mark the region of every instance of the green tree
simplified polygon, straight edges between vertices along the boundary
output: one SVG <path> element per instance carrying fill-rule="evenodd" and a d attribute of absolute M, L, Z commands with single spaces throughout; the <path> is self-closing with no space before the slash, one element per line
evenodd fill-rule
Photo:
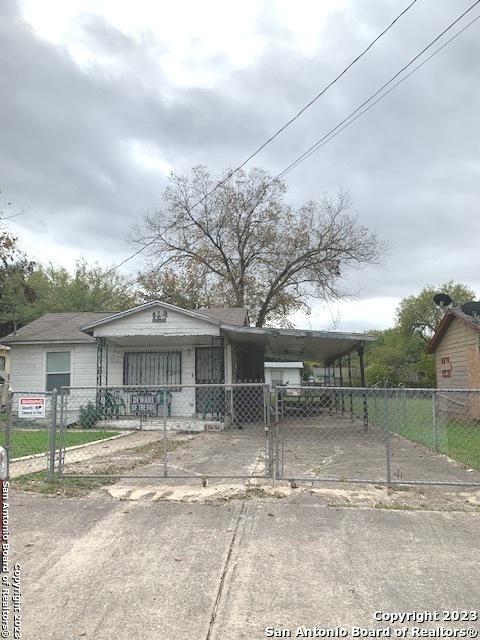
<path fill-rule="evenodd" d="M 407 334 L 398 327 L 385 330 L 370 332 L 377 336 L 376 342 L 367 343 L 366 352 L 366 380 L 368 385 L 373 385 L 385 379 L 394 385 L 403 384 L 407 386 L 432 386 L 435 381 L 433 358 L 426 354 L 424 341 L 418 333 Z"/>
<path fill-rule="evenodd" d="M 307 308 L 307 298 L 341 298 L 342 294 L 339 284 L 345 270 L 352 267 L 357 268 L 377 261 L 381 247 L 376 237 L 357 221 L 347 192 L 341 192 L 334 198 L 324 197 L 295 208 L 285 202 L 286 185 L 280 180 L 273 180 L 265 170 L 254 168 L 248 172 L 239 171 L 229 178 L 227 170 L 218 188 L 207 196 L 220 183 L 203 167 L 196 167 L 187 175 L 172 174 L 159 211 L 146 217 L 133 231 L 133 241 L 144 248 L 150 261 L 148 272 L 170 269 L 177 275 L 202 268 L 211 296 L 215 295 L 216 303 L 247 307 L 256 326 L 263 326 L 268 322 L 287 323 L 289 314 L 301 308 Z"/>
<path fill-rule="evenodd" d="M 89 311 L 120 311 L 130 308 L 139 302 L 138 294 L 134 290 L 129 279 L 122 275 L 96 264 L 90 266 L 83 260 L 78 260 L 72 274 L 65 268 L 52 265 L 41 266 L 33 271 L 28 279 L 28 283 L 35 293 L 35 299 L 26 311 L 23 321 L 28 322 L 48 312 Z"/>
<path fill-rule="evenodd" d="M 469 301 L 475 300 L 475 292 L 465 284 L 450 282 L 437 286 L 428 285 L 423 288 L 419 294 L 406 297 L 401 301 L 397 310 L 396 326 L 406 335 L 415 334 L 419 335 L 424 343 L 428 342 L 442 316 L 442 312 L 433 304 L 433 296 L 437 293 L 442 292 L 448 294 L 453 300 L 455 305 L 459 306 Z"/>
<path fill-rule="evenodd" d="M 5 210 L 11 202 L 0 203 L 0 336 L 6 335 L 15 329 L 18 320 L 23 314 L 25 309 L 34 299 L 35 295 L 27 281 L 34 268 L 34 263 L 28 260 L 20 250 L 18 246 L 18 239 L 8 229 L 5 219 Z"/>
<path fill-rule="evenodd" d="M 27 315 L 29 309 L 35 300 L 36 294 L 28 282 L 31 275 L 36 265 L 24 257 L 20 257 L 12 262 L 8 262 L 0 267 L 0 336 L 4 336 L 14 331 L 17 327 L 22 325 L 22 320 Z"/>

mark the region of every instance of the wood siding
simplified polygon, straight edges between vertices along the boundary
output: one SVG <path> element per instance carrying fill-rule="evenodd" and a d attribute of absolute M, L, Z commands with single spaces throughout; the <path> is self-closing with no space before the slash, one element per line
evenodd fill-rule
<path fill-rule="evenodd" d="M 480 333 L 458 319 L 454 319 L 448 327 L 435 353 L 436 363 L 437 385 L 438 389 L 457 389 L 480 388 L 478 384 L 480 376 L 480 363 L 478 347 Z M 451 377 L 445 378 L 442 373 L 442 358 L 449 358 L 451 366 Z"/>
<path fill-rule="evenodd" d="M 97 358 L 96 343 L 87 344 L 43 345 L 12 345 L 11 356 L 11 381 L 12 389 L 17 392 L 45 392 L 45 372 L 46 352 L 52 350 L 71 352 L 71 387 L 96 386 L 96 372 Z M 114 387 L 123 385 L 123 359 L 125 351 L 172 351 L 171 345 L 164 348 L 151 346 L 142 348 L 137 346 L 125 347 L 109 344 L 108 355 L 108 386 Z M 179 340 L 175 349 L 182 352 L 182 385 L 195 385 L 195 342 L 188 338 Z M 172 391 L 172 416 L 191 416 L 195 414 L 195 391 L 193 387 L 189 388 L 184 387 L 179 391 Z M 95 390 L 79 390 L 71 393 L 68 399 L 69 410 L 77 410 L 89 401 L 96 402 Z M 225 345 L 226 367 L 225 377 L 227 382 L 231 381 L 231 369 L 232 361 L 230 345 Z M 49 409 L 49 400 L 46 407 Z"/>
<path fill-rule="evenodd" d="M 442 390 L 465 389 L 480 389 L 480 332 L 455 317 L 450 323 L 435 353 L 436 363 L 437 389 Z M 480 420 L 480 394 L 457 393 L 443 396 L 439 394 L 437 404 L 439 412 L 462 420 L 466 418 L 476 421 Z M 451 367 L 451 377 L 443 377 L 443 370 L 445 366 L 442 362 L 442 358 L 449 358 L 449 363 Z"/>
<path fill-rule="evenodd" d="M 161 310 L 161 306 L 158 306 L 132 314 L 97 327 L 94 331 L 94 336 L 111 337 L 118 336 L 184 336 L 207 335 L 220 335 L 219 325 L 178 312 L 169 310 L 166 318 L 166 322 L 152 322 L 152 314 Z"/>
<path fill-rule="evenodd" d="M 41 345 L 19 345 L 13 344 L 11 348 L 11 386 L 14 391 L 23 391 L 36 392 L 45 391 L 46 385 L 45 369 L 46 365 L 46 352 L 51 351 L 70 351 L 71 381 L 71 386 L 88 386 L 96 384 L 96 346 L 93 342 L 85 344 L 63 344 Z"/>

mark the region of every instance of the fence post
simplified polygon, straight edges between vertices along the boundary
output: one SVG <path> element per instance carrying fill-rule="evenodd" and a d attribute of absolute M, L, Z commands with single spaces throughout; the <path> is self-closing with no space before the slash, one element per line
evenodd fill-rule
<path fill-rule="evenodd" d="M 433 435 L 433 439 L 434 449 L 437 453 L 439 451 L 438 442 L 437 421 L 436 400 L 437 399 L 435 390 L 432 390 L 432 415 Z"/>
<path fill-rule="evenodd" d="M 51 397 L 51 415 L 50 438 L 50 453 L 49 458 L 48 481 L 54 481 L 55 467 L 56 443 L 57 414 L 57 390 L 53 389 Z"/>
<path fill-rule="evenodd" d="M 390 431 L 388 421 L 388 391 L 386 387 L 384 390 L 384 435 L 385 439 L 386 459 L 386 479 L 388 484 L 391 484 L 391 460 L 390 437 Z"/>
<path fill-rule="evenodd" d="M 264 424 L 266 435 L 266 439 L 267 475 L 275 479 L 274 466 L 273 434 L 270 421 L 270 385 L 263 386 L 264 398 Z"/>
<path fill-rule="evenodd" d="M 163 473 L 163 477 L 167 477 L 168 470 L 167 465 L 167 451 L 168 447 L 167 438 L 167 390 L 164 386 L 163 393 L 163 440 L 164 452 Z"/>
<path fill-rule="evenodd" d="M 66 407 L 66 394 L 65 389 L 60 388 L 60 442 L 59 446 L 58 467 L 58 471 L 57 473 L 58 479 L 62 479 L 63 477 L 65 457 L 65 429 L 66 413 L 65 415 Z"/>
<path fill-rule="evenodd" d="M 6 479 L 9 479 L 10 448 L 12 424 L 13 393 L 10 389 L 8 392 L 6 410 L 6 424 L 5 439 L 6 463 Z"/>

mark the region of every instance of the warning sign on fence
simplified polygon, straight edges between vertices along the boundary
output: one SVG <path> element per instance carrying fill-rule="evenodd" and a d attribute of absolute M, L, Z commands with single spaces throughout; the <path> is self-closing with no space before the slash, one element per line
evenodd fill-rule
<path fill-rule="evenodd" d="M 18 414 L 18 418 L 45 418 L 45 397 L 19 397 Z"/>

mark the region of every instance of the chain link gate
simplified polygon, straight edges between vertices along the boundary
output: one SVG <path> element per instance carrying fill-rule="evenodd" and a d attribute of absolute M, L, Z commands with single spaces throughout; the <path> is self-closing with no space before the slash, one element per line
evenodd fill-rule
<path fill-rule="evenodd" d="M 304 386 L 294 387 L 290 386 L 274 388 L 275 408 L 275 477 L 279 479 L 318 482 L 355 482 L 393 484 L 423 484 L 480 486 L 480 390 L 438 390 L 430 389 L 322 387 Z"/>
<path fill-rule="evenodd" d="M 208 384 L 200 385 L 77 387 L 61 388 L 58 400 L 58 467 L 56 472 L 59 478 L 73 477 L 172 478 L 199 478 L 205 481 L 212 478 L 260 478 L 271 477 L 273 473 L 273 440 L 269 426 L 271 414 L 270 391 L 266 384 L 253 383 L 249 384 Z M 78 428 L 97 433 L 99 439 L 85 447 L 68 447 L 68 435 Z"/>

